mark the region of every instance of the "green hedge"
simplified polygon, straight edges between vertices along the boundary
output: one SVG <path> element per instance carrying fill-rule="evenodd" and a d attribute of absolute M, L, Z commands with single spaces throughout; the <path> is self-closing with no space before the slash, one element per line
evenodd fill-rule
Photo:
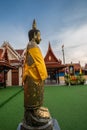
<path fill-rule="evenodd" d="M 81 74 L 77 75 L 73 75 L 65 74 L 65 78 L 64 76 L 65 80 L 65 84 L 68 85 L 80 85 L 83 84 L 81 85 L 85 84 L 85 80 L 86 81 L 83 75 Z"/>

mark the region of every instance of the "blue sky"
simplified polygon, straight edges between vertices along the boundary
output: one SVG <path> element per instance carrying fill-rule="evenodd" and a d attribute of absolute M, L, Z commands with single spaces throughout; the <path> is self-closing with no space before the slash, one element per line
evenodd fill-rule
<path fill-rule="evenodd" d="M 87 0 L 0 0 L 0 46 L 2 45 L 4 41 L 8 41 L 12 46 L 15 49 L 21 49 L 25 48 L 28 42 L 28 35 L 27 37 L 28 30 L 30 30 L 32 26 L 32 22 L 35 17 L 37 23 L 37 27 L 41 32 L 42 41 L 41 42 L 40 47 L 44 57 L 47 51 L 49 42 L 50 42 L 54 52 L 57 58 L 62 60 L 62 46 L 64 43 L 65 61 L 66 63 L 75 62 L 80 62 L 84 66 L 86 62 L 87 64 Z"/>

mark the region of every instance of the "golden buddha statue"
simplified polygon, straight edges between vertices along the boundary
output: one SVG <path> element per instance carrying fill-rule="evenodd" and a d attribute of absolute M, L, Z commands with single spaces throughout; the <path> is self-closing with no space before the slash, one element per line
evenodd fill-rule
<path fill-rule="evenodd" d="M 28 32 L 29 40 L 29 42 L 26 49 L 25 59 L 23 75 L 24 89 L 24 96 L 25 98 L 24 103 L 25 107 L 34 109 L 39 107 L 42 106 L 43 102 L 43 99 L 44 81 L 47 77 L 47 72 L 44 61 L 42 54 L 37 44 L 39 44 L 41 40 L 40 35 L 40 31 L 36 29 L 36 23 L 34 19 L 33 23 L 32 28 L 33 29 Z"/>
<path fill-rule="evenodd" d="M 44 61 L 44 59 L 41 52 L 39 47 L 38 46 L 39 42 L 40 44 L 41 39 L 40 35 L 40 31 L 36 28 L 36 23 L 34 19 L 33 23 L 32 28 L 28 33 L 29 41 L 26 50 L 25 56 L 25 60 L 23 72 L 24 91 L 24 105 L 25 109 L 23 125 L 22 124 L 21 130 L 53 130 L 52 121 L 50 114 L 47 108 L 41 107 L 43 106 L 43 102 L 44 86 L 44 80 L 48 77 L 46 67 Z"/>

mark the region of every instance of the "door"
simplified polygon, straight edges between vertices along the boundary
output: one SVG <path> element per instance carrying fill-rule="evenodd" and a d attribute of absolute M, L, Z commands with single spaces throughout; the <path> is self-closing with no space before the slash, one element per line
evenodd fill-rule
<path fill-rule="evenodd" d="M 12 86 L 19 85 L 19 72 L 18 68 L 14 70 L 12 70 L 12 85 L 14 85 Z"/>

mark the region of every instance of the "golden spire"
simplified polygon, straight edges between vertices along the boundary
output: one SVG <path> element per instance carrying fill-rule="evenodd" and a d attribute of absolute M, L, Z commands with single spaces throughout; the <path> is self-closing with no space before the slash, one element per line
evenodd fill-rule
<path fill-rule="evenodd" d="M 36 24 L 35 18 L 33 21 L 32 28 L 33 29 L 37 29 Z"/>

